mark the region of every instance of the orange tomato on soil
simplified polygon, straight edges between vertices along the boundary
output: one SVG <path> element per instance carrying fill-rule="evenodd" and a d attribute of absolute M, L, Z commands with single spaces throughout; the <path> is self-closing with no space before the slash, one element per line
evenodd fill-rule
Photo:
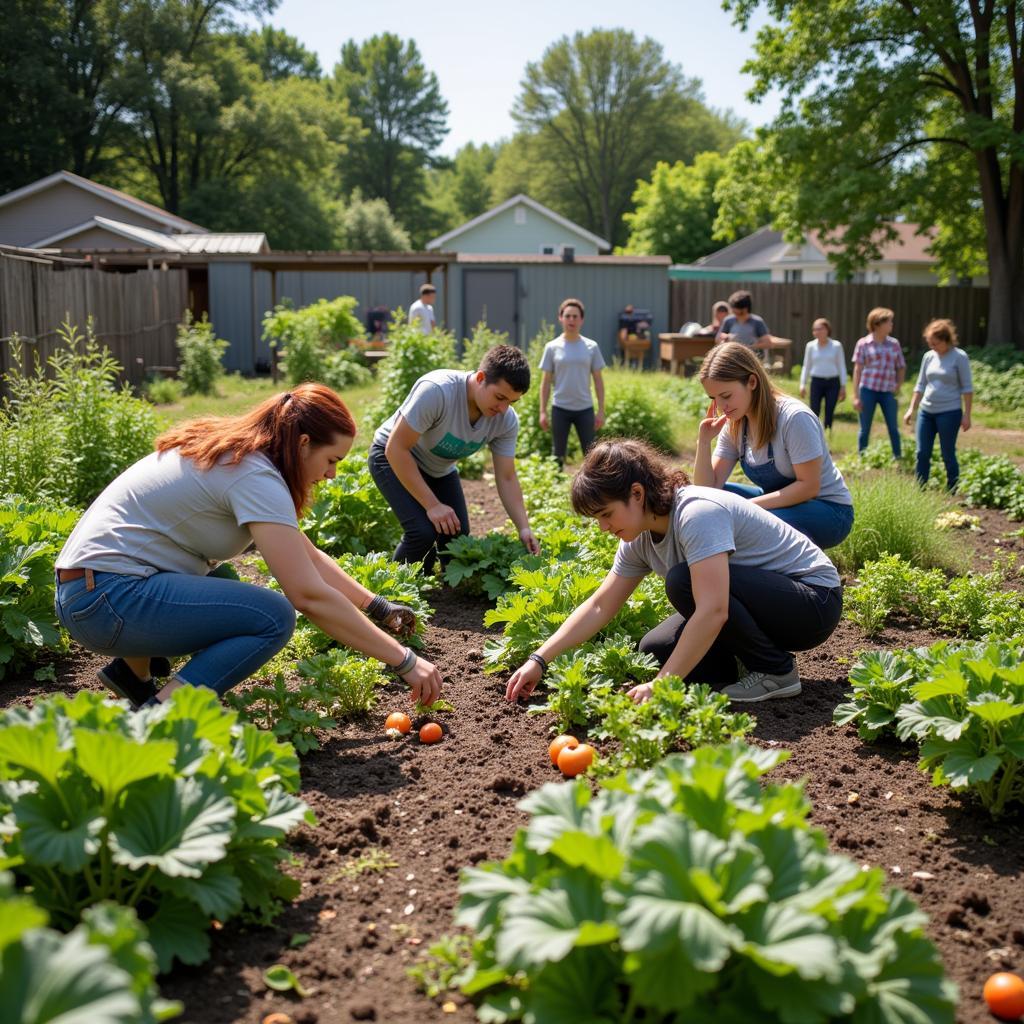
<path fill-rule="evenodd" d="M 549 746 L 549 754 L 552 764 L 557 766 L 559 754 L 565 747 L 575 748 L 579 746 L 579 741 L 574 737 L 570 735 L 560 735 L 553 740 Z"/>
<path fill-rule="evenodd" d="M 566 745 L 558 755 L 557 766 L 566 777 L 574 777 L 589 768 L 593 761 L 595 753 L 594 748 L 588 744 L 581 744 L 574 746 Z"/>
<path fill-rule="evenodd" d="M 985 984 L 983 991 L 984 998 L 991 1012 L 1000 1019 L 1014 1021 L 1024 1015 L 1024 979 L 1012 973 L 1002 972 L 991 975 Z"/>
<path fill-rule="evenodd" d="M 409 716 L 403 712 L 392 712 L 388 717 L 385 724 L 385 729 L 395 729 L 404 735 L 409 732 L 411 728 L 411 720 Z"/>
<path fill-rule="evenodd" d="M 294 1024 L 293 1018 L 287 1014 L 282 1012 L 274 1012 L 263 1018 L 262 1024 Z"/>
<path fill-rule="evenodd" d="M 443 732 L 441 726 L 436 723 L 431 722 L 422 726 L 419 732 L 419 736 L 420 742 L 429 744 L 438 742 L 442 738 Z"/>

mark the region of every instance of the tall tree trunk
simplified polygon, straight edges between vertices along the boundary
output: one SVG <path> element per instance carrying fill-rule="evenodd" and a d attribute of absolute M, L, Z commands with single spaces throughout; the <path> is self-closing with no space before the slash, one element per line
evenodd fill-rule
<path fill-rule="evenodd" d="M 1009 202 L 1002 189 L 1002 176 L 995 151 L 990 149 L 976 152 L 986 232 L 989 278 L 989 308 L 986 342 L 988 346 L 1011 345 L 1024 349 L 1024 305 L 1020 300 L 1024 271 L 1024 252 L 1021 245 L 1021 225 L 1011 223 L 1014 216 L 1021 215 L 1012 195 Z"/>

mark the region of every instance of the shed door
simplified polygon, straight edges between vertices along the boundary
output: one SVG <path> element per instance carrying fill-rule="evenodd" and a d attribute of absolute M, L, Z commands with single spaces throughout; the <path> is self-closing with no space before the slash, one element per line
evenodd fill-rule
<path fill-rule="evenodd" d="M 463 273 L 464 303 L 464 328 L 467 335 L 479 321 L 484 320 L 491 330 L 508 333 L 511 344 L 518 344 L 518 316 L 517 273 L 515 269 L 503 270 L 467 269 Z"/>

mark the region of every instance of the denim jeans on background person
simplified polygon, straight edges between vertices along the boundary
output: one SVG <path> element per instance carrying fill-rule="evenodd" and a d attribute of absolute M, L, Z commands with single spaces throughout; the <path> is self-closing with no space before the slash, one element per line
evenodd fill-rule
<path fill-rule="evenodd" d="M 794 666 L 792 651 L 808 650 L 825 642 L 833 633 L 842 614 L 843 587 L 830 588 L 806 584 L 779 573 L 730 563 L 728 618 L 706 654 L 687 676 L 687 681 L 705 683 L 720 687 L 737 681 L 737 657 L 747 670 L 786 675 Z M 666 595 L 677 612 L 647 633 L 640 642 L 639 650 L 650 654 L 663 666 L 674 649 L 687 619 L 693 615 L 696 607 L 689 567 L 685 562 L 671 568 L 665 579 Z"/>
<path fill-rule="evenodd" d="M 946 470 L 948 491 L 955 490 L 959 477 L 959 465 L 956 453 L 956 446 L 963 415 L 962 409 L 951 410 L 944 412 L 932 413 L 920 409 L 916 425 L 917 452 L 916 457 L 916 477 L 922 485 L 928 481 L 936 433 L 939 438 L 941 456 Z"/>
<path fill-rule="evenodd" d="M 881 408 L 888 431 L 894 458 L 898 460 L 901 456 L 901 442 L 898 419 L 898 404 L 896 396 L 893 392 L 873 390 L 862 386 L 859 390 L 859 396 L 862 408 L 859 412 L 859 421 L 858 452 L 863 451 L 867 446 L 876 406 Z"/>
<path fill-rule="evenodd" d="M 191 685 L 207 687 L 222 695 L 255 672 L 286 645 L 294 630 L 296 617 L 292 604 L 280 593 L 258 585 L 215 577 L 165 572 L 143 577 L 96 571 L 94 590 L 88 591 L 85 578 L 57 584 L 55 607 L 58 619 L 75 641 L 94 653 L 121 658 L 155 656 L 192 658 L 174 675 Z"/>
<path fill-rule="evenodd" d="M 851 532 L 854 522 L 854 511 L 853 506 L 816 498 L 791 506 L 764 510 L 785 522 L 822 549 L 834 547 L 841 543 Z M 764 493 L 763 489 L 757 486 L 727 482 L 722 488 L 749 500 Z"/>
<path fill-rule="evenodd" d="M 442 552 L 442 566 L 446 563 L 442 551 L 453 537 L 437 531 L 422 505 L 401 483 L 387 459 L 384 445 L 373 443 L 368 458 L 368 466 L 374 482 L 398 519 L 403 529 L 403 536 L 394 553 L 394 561 L 402 563 L 422 562 L 424 573 L 430 573 L 438 554 Z M 460 522 L 460 535 L 468 535 L 470 531 L 468 511 L 460 477 L 457 470 L 440 477 L 429 476 L 420 470 L 424 480 L 439 502 L 453 508 Z"/>

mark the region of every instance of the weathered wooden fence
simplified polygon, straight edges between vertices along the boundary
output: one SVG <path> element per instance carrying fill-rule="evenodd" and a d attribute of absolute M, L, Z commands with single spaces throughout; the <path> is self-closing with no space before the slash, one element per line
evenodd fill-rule
<path fill-rule="evenodd" d="M 987 288 L 914 286 L 910 285 L 824 284 L 674 280 L 669 283 L 672 330 L 677 330 L 686 321 L 710 322 L 712 305 L 718 300 L 726 300 L 733 291 L 744 289 L 752 293 L 754 312 L 762 316 L 773 335 L 791 338 L 794 343 L 793 361 L 802 362 L 804 343 L 812 338 L 811 327 L 817 317 L 826 317 L 832 325 L 832 336 L 841 340 L 849 358 L 858 339 L 866 334 L 866 316 L 870 309 L 880 306 L 893 309 L 896 318 L 893 333 L 901 342 L 905 352 L 915 353 L 923 348 L 922 329 L 932 318 L 947 317 L 956 322 L 962 345 L 985 343 L 989 295 Z"/>
<path fill-rule="evenodd" d="M 186 270 L 145 270 L 124 274 L 8 257 L 0 253 L 0 375 L 11 367 L 13 344 L 10 339 L 16 334 L 20 340 L 23 363 L 30 367 L 35 353 L 43 363 L 62 345 L 57 331 L 66 319 L 83 333 L 91 316 L 96 337 L 123 367 L 123 378 L 136 385 L 142 381 L 147 366 L 177 364 L 176 329 L 188 304 Z"/>

